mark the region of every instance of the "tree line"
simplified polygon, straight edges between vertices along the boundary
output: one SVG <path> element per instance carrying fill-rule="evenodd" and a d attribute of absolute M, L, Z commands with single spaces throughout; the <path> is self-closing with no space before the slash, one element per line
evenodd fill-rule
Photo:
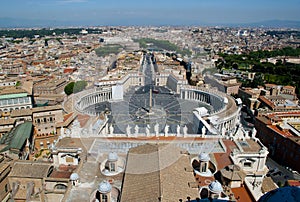
<path fill-rule="evenodd" d="M 54 32 L 56 36 L 57 35 L 65 35 L 63 34 L 70 35 L 79 35 L 82 30 L 82 28 L 63 28 L 49 29 L 43 28 L 45 29 L 34 29 L 14 30 L 0 30 L 0 36 L 4 37 L 21 38 L 27 37 L 28 38 L 35 38 L 36 35 L 39 35 L 41 37 L 48 36 L 52 36 Z M 101 29 L 87 29 L 88 33 L 101 33 L 104 31 Z"/>
<path fill-rule="evenodd" d="M 296 93 L 299 94 L 300 92 L 300 64 L 296 64 L 287 62 L 284 56 L 300 57 L 300 47 L 296 48 L 286 47 L 286 48 L 270 51 L 259 51 L 251 52 L 247 54 L 238 55 L 220 54 L 222 58 L 215 62 L 217 68 L 221 71 L 226 69 L 231 70 L 241 71 L 256 72 L 257 74 L 256 78 L 252 81 L 243 80 L 243 86 L 257 87 L 265 82 L 268 83 L 274 83 L 280 85 L 291 85 L 296 87 Z M 266 61 L 261 63 L 261 60 L 267 58 L 276 57 L 278 56 L 283 56 L 283 59 L 278 59 L 275 64 Z"/>
<path fill-rule="evenodd" d="M 142 38 L 140 39 L 134 39 L 135 42 L 138 42 L 141 48 L 148 48 L 159 49 L 176 52 L 177 53 L 183 55 L 188 55 L 190 56 L 192 54 L 190 50 L 186 49 L 182 49 L 180 48 L 176 45 L 167 40 L 159 40 L 151 38 Z M 148 44 L 152 44 L 151 45 L 149 48 Z"/>
<path fill-rule="evenodd" d="M 72 93 L 76 93 L 81 91 L 85 89 L 87 85 L 87 82 L 85 81 L 79 81 L 75 82 L 71 82 L 65 86 L 64 91 L 66 94 L 67 95 L 71 95 Z"/>

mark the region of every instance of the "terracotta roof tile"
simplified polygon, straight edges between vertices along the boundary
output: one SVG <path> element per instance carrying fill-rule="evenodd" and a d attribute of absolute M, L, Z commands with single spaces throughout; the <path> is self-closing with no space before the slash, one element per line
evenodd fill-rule
<path fill-rule="evenodd" d="M 234 195 L 237 200 L 237 201 L 246 202 L 252 202 L 256 201 L 252 199 L 250 193 L 248 193 L 248 190 L 247 192 L 246 187 L 241 187 L 237 188 L 232 188 L 231 190 L 234 194 Z"/>

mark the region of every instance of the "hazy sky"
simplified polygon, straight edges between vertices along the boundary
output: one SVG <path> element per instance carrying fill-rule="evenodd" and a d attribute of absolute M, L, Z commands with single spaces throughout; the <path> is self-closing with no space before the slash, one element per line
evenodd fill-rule
<path fill-rule="evenodd" d="M 45 20 L 56 21 L 75 22 L 90 25 L 165 25 L 170 24 L 174 25 L 189 24 L 214 23 L 245 23 L 269 20 L 291 20 L 300 21 L 300 0 L 1 0 L 0 14 L 0 18 L 20 18 L 26 20 Z"/>

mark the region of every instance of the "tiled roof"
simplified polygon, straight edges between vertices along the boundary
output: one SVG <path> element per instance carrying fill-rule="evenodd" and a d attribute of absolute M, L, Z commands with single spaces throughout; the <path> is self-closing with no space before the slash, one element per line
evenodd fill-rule
<path fill-rule="evenodd" d="M 11 117 L 28 116 L 32 115 L 34 113 L 44 112 L 47 111 L 62 110 L 62 106 L 60 105 L 57 105 L 53 106 L 47 106 L 31 108 L 32 109 L 27 109 L 13 110 L 11 113 Z"/>
<path fill-rule="evenodd" d="M 55 170 L 54 170 L 49 177 L 54 178 L 62 178 L 69 179 L 74 170 L 78 167 L 77 166 L 67 165 L 60 165 L 57 170 L 56 168 Z"/>
<path fill-rule="evenodd" d="M 245 187 L 240 187 L 238 188 L 232 188 L 231 190 L 234 194 L 234 195 L 237 200 L 237 201 L 248 202 L 252 202 L 256 201 L 254 200 L 250 197 L 252 195 L 250 195 Z"/>
<path fill-rule="evenodd" d="M 30 178 L 37 178 L 35 179 L 47 177 L 49 169 L 50 169 L 51 165 L 51 163 L 38 162 L 28 161 L 18 161 L 13 164 L 12 169 L 9 175 L 11 177 Z"/>
<path fill-rule="evenodd" d="M 300 180 L 289 180 L 287 181 L 290 186 L 298 186 L 299 188 L 300 184 Z"/>
<path fill-rule="evenodd" d="M 0 157 L 0 174 L 9 167 L 12 160 L 12 159 L 9 158 L 4 156 L 4 155 L 1 154 Z"/>
<path fill-rule="evenodd" d="M 79 120 L 80 126 L 80 127 L 84 127 L 90 118 L 90 116 L 88 115 L 79 114 L 77 117 L 78 122 Z"/>
<path fill-rule="evenodd" d="M 26 93 L 25 97 L 26 95 L 27 97 L 27 91 L 26 91 L 23 89 L 18 87 L 12 86 L 8 87 L 1 87 L 0 90 L 0 95 L 2 96 L 7 96 L 13 94 L 21 94 Z M 4 98 L 6 97 L 2 97 Z"/>
<path fill-rule="evenodd" d="M 230 180 L 235 181 L 243 181 L 246 175 L 244 172 L 239 166 L 235 165 L 230 165 L 220 170 L 222 176 Z"/>
<path fill-rule="evenodd" d="M 162 201 L 179 201 L 179 199 L 186 200 L 188 196 L 192 199 L 199 197 L 197 189 L 189 187 L 189 182 L 195 182 L 193 175 L 193 172 L 189 172 L 190 169 L 185 169 L 185 167 L 191 168 L 191 164 L 187 155 L 181 153 L 181 149 L 169 144 L 147 144 L 130 149 L 128 153 L 126 172 L 124 178 L 121 201 L 125 201 L 138 202 L 143 201 L 147 202 L 158 201 L 160 196 Z"/>
<path fill-rule="evenodd" d="M 271 177 L 266 177 L 263 179 L 262 188 L 262 192 L 265 193 L 273 190 L 278 188 L 275 184 L 273 180 L 272 181 Z"/>
<path fill-rule="evenodd" d="M 0 141 L 0 144 L 4 144 L 8 145 L 7 147 L 2 150 L 3 151 L 5 151 L 12 148 L 14 149 L 21 150 L 25 143 L 28 138 L 29 140 L 32 134 L 32 130 L 33 126 L 31 122 L 26 122 L 24 123 L 19 125 L 14 129 L 8 133 L 3 136 Z"/>
<path fill-rule="evenodd" d="M 280 129 L 275 125 L 269 125 L 268 128 L 272 129 L 272 130 L 281 135 L 285 137 L 293 137 L 293 136 L 290 132 L 286 130 L 282 130 Z"/>
<path fill-rule="evenodd" d="M 0 119 L 0 125 L 10 125 L 14 124 L 16 120 L 14 119 Z"/>
<path fill-rule="evenodd" d="M 231 151 L 233 151 L 233 149 L 237 148 L 236 144 L 232 141 L 228 140 L 223 140 L 223 142 L 227 148 L 226 153 L 214 153 L 214 156 L 216 160 L 217 168 L 219 170 L 227 166 L 232 164 L 233 163 L 229 156 L 230 156 Z"/>

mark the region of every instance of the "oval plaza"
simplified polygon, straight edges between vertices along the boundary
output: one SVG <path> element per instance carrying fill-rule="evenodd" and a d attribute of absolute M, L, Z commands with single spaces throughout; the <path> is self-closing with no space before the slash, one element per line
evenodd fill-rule
<path fill-rule="evenodd" d="M 159 63 L 152 53 L 143 53 L 140 55 L 139 66 L 129 70 L 125 70 L 119 67 L 109 71 L 107 76 L 95 83 L 94 87 L 79 93 L 74 96 L 74 105 L 77 112 L 97 116 L 101 114 L 105 114 L 105 119 L 98 123 L 97 133 L 103 133 L 113 135 L 141 136 L 140 132 L 149 136 L 153 135 L 160 136 L 161 132 L 164 136 L 172 135 L 176 136 L 190 134 L 195 134 L 221 136 L 234 136 L 237 131 L 236 126 L 239 125 L 239 118 L 240 108 L 233 98 L 215 89 L 208 87 L 189 86 L 186 77 L 186 69 L 182 66 L 176 65 L 176 61 L 172 64 Z"/>

